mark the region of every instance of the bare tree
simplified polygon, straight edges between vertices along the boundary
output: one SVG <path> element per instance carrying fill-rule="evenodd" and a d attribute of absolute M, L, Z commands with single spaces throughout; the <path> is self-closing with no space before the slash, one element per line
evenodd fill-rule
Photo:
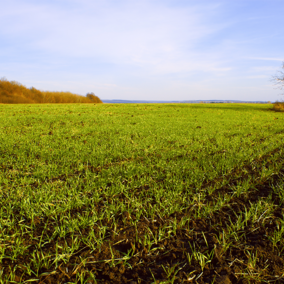
<path fill-rule="evenodd" d="M 98 98 L 100 97 L 97 97 L 92 91 L 91 93 L 87 93 L 86 96 L 89 100 L 95 103 L 102 103 L 102 101 Z"/>
<path fill-rule="evenodd" d="M 272 80 L 274 83 L 276 87 L 277 88 L 281 90 L 284 89 L 284 72 L 282 71 L 278 71 L 276 75 L 272 76 Z M 284 61 L 282 64 L 282 70 L 284 70 Z"/>

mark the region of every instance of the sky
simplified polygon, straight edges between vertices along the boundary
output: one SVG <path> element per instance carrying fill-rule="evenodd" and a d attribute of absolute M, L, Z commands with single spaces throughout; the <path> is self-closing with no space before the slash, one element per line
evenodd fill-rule
<path fill-rule="evenodd" d="M 284 41 L 283 24 L 284 0 L 92 0 L 10 0 L 1 2 L 0 19 L 0 77 L 19 82 L 27 87 L 34 87 L 41 90 L 58 91 L 68 91 L 82 95 L 92 91 L 102 99 L 149 100 L 225 100 L 272 101 L 284 99 L 283 90 L 276 89 L 271 79 L 281 69 L 284 58 Z"/>

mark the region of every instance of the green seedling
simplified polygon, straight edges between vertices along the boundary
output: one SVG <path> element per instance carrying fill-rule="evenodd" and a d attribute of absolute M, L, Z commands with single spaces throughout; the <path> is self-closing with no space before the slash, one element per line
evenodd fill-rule
<path fill-rule="evenodd" d="M 60 276 L 59 270 L 63 265 L 69 269 L 68 283 L 99 283 L 104 274 L 101 264 L 109 264 L 110 271 L 117 273 L 120 264 L 128 271 L 123 273 L 127 281 L 141 281 L 133 274 L 136 267 L 150 267 L 174 250 L 178 250 L 177 261 L 186 261 L 186 266 L 178 266 L 172 271 L 173 265 L 163 265 L 170 284 L 176 282 L 180 268 L 181 275 L 188 275 L 188 282 L 199 281 L 204 275 L 193 270 L 196 262 L 204 272 L 207 264 L 214 270 L 214 246 L 218 243 L 222 248 L 219 256 L 227 258 L 231 251 L 240 250 L 242 256 L 247 249 L 248 267 L 239 263 L 238 281 L 243 282 L 246 278 L 267 281 L 278 279 L 272 268 L 261 275 L 259 271 L 261 255 L 254 255 L 247 247 L 247 242 L 252 235 L 265 230 L 268 234 L 262 239 L 271 241 L 274 250 L 267 255 L 281 257 L 283 253 L 283 234 L 281 218 L 283 201 L 284 132 L 282 114 L 270 111 L 271 105 L 260 104 L 103 104 L 99 106 L 74 104 L 0 105 L 0 274 L 0 283 L 11 283 L 15 281 L 41 283 Z M 159 281 L 154 269 L 150 271 L 145 268 L 146 277 Z M 112 245 L 118 241 L 118 249 Z M 191 248 L 185 242 L 190 240 Z"/>

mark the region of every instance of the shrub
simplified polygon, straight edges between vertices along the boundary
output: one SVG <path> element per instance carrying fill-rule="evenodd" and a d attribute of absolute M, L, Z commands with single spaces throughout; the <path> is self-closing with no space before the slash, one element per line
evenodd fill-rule
<path fill-rule="evenodd" d="M 273 110 L 278 111 L 282 111 L 280 112 L 284 111 L 284 102 L 275 102 L 273 105 Z"/>
<path fill-rule="evenodd" d="M 0 103 L 11 104 L 19 104 L 28 103 L 26 104 L 35 103 L 103 103 L 100 99 L 92 93 L 87 93 L 86 97 L 71 93 L 72 92 L 58 92 L 40 91 L 33 87 L 27 88 L 21 84 L 15 81 L 8 81 L 3 77 L 0 81 Z"/>

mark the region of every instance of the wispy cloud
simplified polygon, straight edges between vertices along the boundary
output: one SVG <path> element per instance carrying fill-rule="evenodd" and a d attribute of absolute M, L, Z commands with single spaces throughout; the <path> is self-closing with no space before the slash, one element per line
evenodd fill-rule
<path fill-rule="evenodd" d="M 283 58 L 279 58 L 267 57 L 250 57 L 246 59 L 254 60 L 269 61 L 284 61 L 284 56 L 283 54 Z"/>
<path fill-rule="evenodd" d="M 252 79 L 266 79 L 269 77 L 266 75 L 253 75 L 251 76 L 247 76 L 247 78 Z"/>
<path fill-rule="evenodd" d="M 24 33 L 28 38 L 25 44 L 30 44 L 30 48 L 63 56 L 96 59 L 114 64 L 133 65 L 149 69 L 156 73 L 165 73 L 184 72 L 202 69 L 205 63 L 210 71 L 225 71 L 220 65 L 219 58 L 201 55 L 196 48 L 200 41 L 224 28 L 226 24 L 208 24 L 205 20 L 208 15 L 216 12 L 218 5 L 178 7 L 168 6 L 159 1 L 121 1 L 119 5 L 113 5 L 113 1 L 84 1 L 84 8 L 80 2 L 80 7 L 69 8 L 39 3 L 29 4 L 18 2 L 13 4 L 13 12 L 11 6 L 5 17 L 18 18 L 16 23 L 10 22 L 8 28 L 5 33 L 14 36 L 21 37 Z M 24 24 L 19 26 L 19 21 Z"/>
<path fill-rule="evenodd" d="M 254 1 L 206 0 L 195 1 L 173 0 L 115 0 L 79 0 L 38 1 L 34 0 L 12 0 L 2 3 L 0 13 L 0 72 L 5 72 L 4 76 L 15 76 L 13 79 L 39 83 L 41 89 L 51 87 L 63 89 L 69 86 L 68 90 L 82 93 L 99 90 L 102 98 L 133 96 L 137 99 L 144 93 L 153 98 L 151 91 L 162 96 L 172 96 L 173 90 L 178 90 L 179 97 L 186 99 L 189 94 L 198 93 L 199 99 L 202 94 L 215 93 L 214 99 L 218 99 L 222 85 L 224 89 L 223 93 L 231 93 L 230 89 L 240 85 L 249 86 L 242 78 L 263 78 L 273 71 L 273 62 L 283 61 L 281 45 L 280 30 L 272 19 L 283 18 L 269 8 L 254 10 Z M 276 27 L 272 32 L 268 29 L 270 22 Z M 260 0 L 260 5 L 266 5 L 264 0 Z M 264 61 L 271 62 L 266 67 Z M 213 90 L 213 81 L 217 87 Z"/>

